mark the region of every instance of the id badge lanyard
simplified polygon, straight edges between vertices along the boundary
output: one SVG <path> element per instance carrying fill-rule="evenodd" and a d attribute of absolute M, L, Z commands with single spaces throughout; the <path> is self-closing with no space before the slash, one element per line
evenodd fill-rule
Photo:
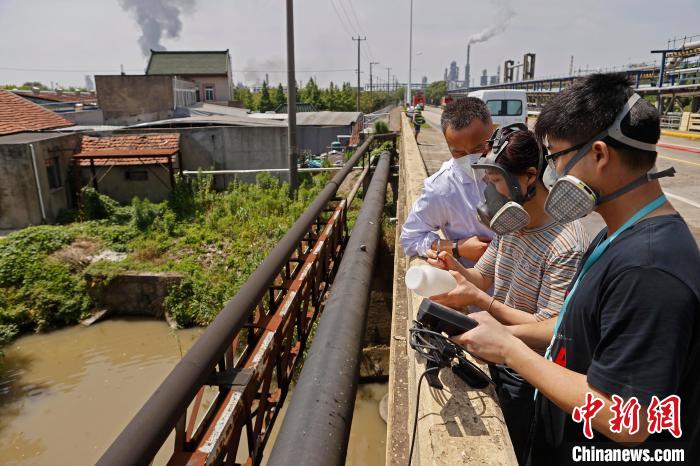
<path fill-rule="evenodd" d="M 667 200 L 663 194 L 643 207 L 623 224 L 622 226 L 606 239 L 596 246 L 583 265 L 573 286 L 566 297 L 557 318 L 555 325 L 552 339 L 549 346 L 546 351 L 545 358 L 551 361 L 552 357 L 551 353 L 564 316 L 568 308 L 569 303 L 575 292 L 580 282 L 591 267 L 598 260 L 613 241 L 623 232 L 631 227 L 641 219 L 662 206 Z M 535 399 L 538 394 L 538 390 L 535 390 Z"/>

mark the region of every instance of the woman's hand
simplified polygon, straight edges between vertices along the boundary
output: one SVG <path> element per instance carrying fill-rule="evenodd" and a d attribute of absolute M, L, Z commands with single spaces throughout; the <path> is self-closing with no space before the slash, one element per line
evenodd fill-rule
<path fill-rule="evenodd" d="M 447 293 L 430 297 L 431 300 L 457 310 L 466 311 L 468 306 L 476 302 L 484 292 L 466 279 L 461 273 L 450 270 L 450 272 L 455 279 L 457 284 L 454 289 Z"/>
<path fill-rule="evenodd" d="M 426 254 L 428 258 L 427 262 L 431 265 L 437 268 L 444 270 L 456 271 L 459 272 L 463 267 L 454 257 L 450 252 L 443 251 L 438 254 L 437 252 L 432 250 L 428 250 Z"/>

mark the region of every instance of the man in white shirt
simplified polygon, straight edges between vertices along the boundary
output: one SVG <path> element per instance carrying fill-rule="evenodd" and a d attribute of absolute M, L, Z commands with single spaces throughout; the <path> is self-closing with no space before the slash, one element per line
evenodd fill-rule
<path fill-rule="evenodd" d="M 417 200 L 403 225 L 400 240 L 406 254 L 410 256 L 425 256 L 428 249 L 451 252 L 466 267 L 472 266 L 484 253 L 493 234 L 490 230 L 478 221 L 476 209 L 480 199 L 477 184 L 473 177 L 471 166 L 480 156 L 488 150 L 488 140 L 492 133 L 492 122 L 490 114 L 484 102 L 479 99 L 467 97 L 453 102 L 446 107 L 442 114 L 441 125 L 452 158 L 443 164 L 441 169 L 426 179 L 421 197 Z M 440 240 L 437 230 L 441 230 L 447 240 Z"/>

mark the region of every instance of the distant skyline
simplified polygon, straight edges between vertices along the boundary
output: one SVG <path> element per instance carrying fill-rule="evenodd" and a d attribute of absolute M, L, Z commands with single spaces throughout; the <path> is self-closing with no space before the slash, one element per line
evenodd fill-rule
<path fill-rule="evenodd" d="M 55 82 L 65 87 L 85 85 L 85 75 L 118 74 L 122 64 L 128 74 L 143 74 L 148 58 L 142 52 L 151 42 L 172 50 L 230 50 L 234 81 L 253 85 L 261 82 L 267 73 L 273 85 L 286 82 L 285 7 L 284 0 L 62 0 L 0 0 L 0 84 L 21 84 L 27 81 Z M 414 0 L 413 81 L 418 82 L 426 75 L 429 82 L 443 79 L 444 70 L 455 59 L 463 80 L 467 41 L 471 40 L 471 75 L 477 83 L 484 68 L 492 76 L 505 59 L 522 60 L 523 53 L 536 52 L 536 77 L 568 74 L 571 54 L 574 58 L 574 69 L 608 67 L 659 59 L 649 51 L 665 47 L 669 38 L 700 34 L 700 8 L 696 0 L 678 0 L 669 2 L 584 0 L 568 2 L 549 0 L 510 1 Z M 323 87 L 331 81 L 356 83 L 357 47 L 351 36 L 366 36 L 368 41 L 362 43 L 362 83 L 369 82 L 369 61 L 376 61 L 374 80 L 386 81 L 388 65 L 401 83 L 408 77 L 408 46 L 409 0 L 306 0 L 295 2 L 297 80 L 305 82 L 313 75 Z"/>

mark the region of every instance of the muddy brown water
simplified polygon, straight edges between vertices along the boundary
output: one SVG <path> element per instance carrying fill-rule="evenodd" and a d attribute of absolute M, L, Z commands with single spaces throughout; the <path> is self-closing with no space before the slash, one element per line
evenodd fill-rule
<path fill-rule="evenodd" d="M 90 465 L 96 461 L 204 330 L 198 329 L 171 331 L 164 322 L 148 320 L 110 320 L 87 328 L 79 326 L 43 334 L 22 337 L 4 349 L 5 356 L 0 363 L 0 462 L 4 465 Z M 386 426 L 378 415 L 378 402 L 387 390 L 386 385 L 366 385 L 359 388 L 348 452 L 348 465 L 384 465 Z M 161 452 L 156 459 L 156 464 L 166 461 L 168 455 Z M 275 424 L 276 431 L 281 424 L 281 416 Z M 267 450 L 275 441 L 271 438 Z"/>

